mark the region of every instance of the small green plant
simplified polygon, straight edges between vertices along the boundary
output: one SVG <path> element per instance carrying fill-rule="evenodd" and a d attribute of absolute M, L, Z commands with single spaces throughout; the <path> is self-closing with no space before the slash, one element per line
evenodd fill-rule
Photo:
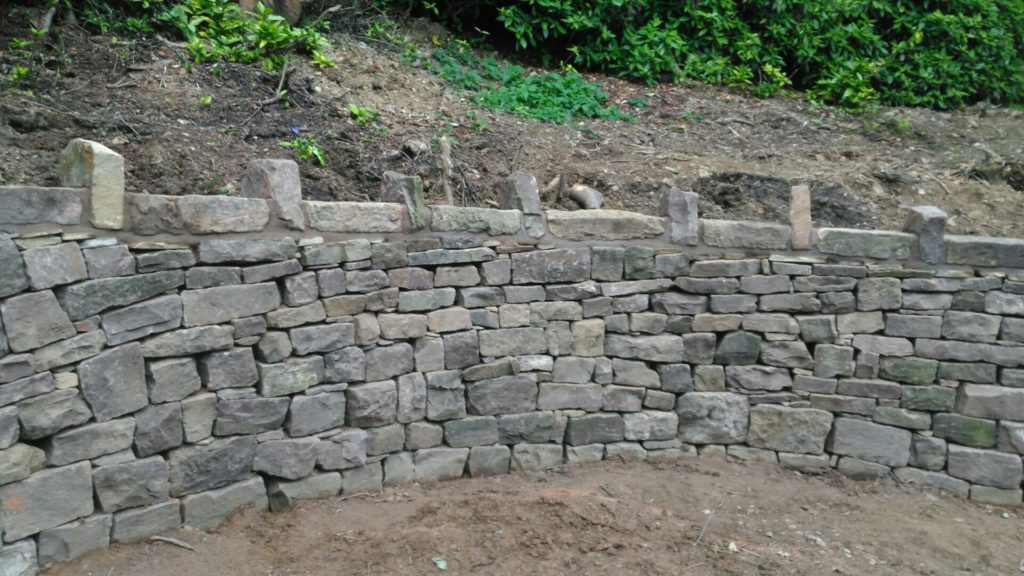
<path fill-rule="evenodd" d="M 15 65 L 12 68 L 8 76 L 8 81 L 14 85 L 20 84 L 27 80 L 31 72 L 31 68 L 27 66 Z"/>
<path fill-rule="evenodd" d="M 475 111 L 470 110 L 466 112 L 466 117 L 469 122 L 470 127 L 477 132 L 485 132 L 490 129 L 488 120 Z"/>
<path fill-rule="evenodd" d="M 308 161 L 312 160 L 316 164 L 322 166 L 326 165 L 325 155 L 314 137 L 297 137 L 290 141 L 283 141 L 279 142 L 279 146 L 294 150 L 301 161 Z"/>
<path fill-rule="evenodd" d="M 361 106 L 355 103 L 348 103 L 348 110 L 352 118 L 361 126 L 368 126 L 380 117 L 379 113 L 368 107 Z"/>
<path fill-rule="evenodd" d="M 453 41 L 433 51 L 434 61 L 430 66 L 430 70 L 450 83 L 475 94 L 472 101 L 485 108 L 518 115 L 546 122 L 561 124 L 576 118 L 597 118 L 630 121 L 634 119 L 616 107 L 607 105 L 608 95 L 596 84 L 589 82 L 571 68 L 562 72 L 540 73 L 529 74 L 522 66 L 500 63 L 493 57 L 480 59 L 465 41 Z"/>
<path fill-rule="evenodd" d="M 213 100 L 213 95 L 201 95 L 199 98 L 199 102 L 200 106 L 204 107 L 208 107 L 212 104 Z"/>

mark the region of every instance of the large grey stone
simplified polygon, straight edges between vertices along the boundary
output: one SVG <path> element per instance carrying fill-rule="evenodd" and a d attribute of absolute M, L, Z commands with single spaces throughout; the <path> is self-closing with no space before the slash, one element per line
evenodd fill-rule
<path fill-rule="evenodd" d="M 661 198 L 661 214 L 667 218 L 670 241 L 675 244 L 688 245 L 696 245 L 698 241 L 699 222 L 698 217 L 698 206 L 699 196 L 695 192 L 679 190 L 673 187 L 663 192 Z"/>
<path fill-rule="evenodd" d="M 102 314 L 102 324 L 108 343 L 112 346 L 161 332 L 178 328 L 182 321 L 182 306 L 180 297 L 176 295 L 167 295 Z"/>
<path fill-rule="evenodd" d="M 135 450 L 138 455 L 143 457 L 158 453 L 179 446 L 183 443 L 183 421 L 180 403 L 149 405 L 135 415 L 136 424 L 135 433 Z"/>
<path fill-rule="evenodd" d="M 355 344 L 355 325 L 351 323 L 338 322 L 325 325 L 307 326 L 294 328 L 289 331 L 293 354 L 304 355 L 321 352 L 328 352 Z"/>
<path fill-rule="evenodd" d="M 237 348 L 208 354 L 199 358 L 198 372 L 204 386 L 210 390 L 245 387 L 251 386 L 257 383 L 259 376 L 251 348 Z M 151 389 L 151 398 L 153 393 Z"/>
<path fill-rule="evenodd" d="M 182 286 L 185 280 L 184 272 L 180 270 L 168 270 L 148 274 L 91 280 L 61 288 L 57 297 L 72 321 L 84 319 L 114 307 L 121 307 L 152 298 L 172 289 Z"/>
<path fill-rule="evenodd" d="M 36 541 L 29 539 L 25 539 L 0 548 L 0 569 L 5 576 L 35 576 L 37 572 L 37 564 L 39 564 Z"/>
<path fill-rule="evenodd" d="M 143 508 L 137 508 L 121 511 L 114 514 L 111 538 L 112 543 L 129 543 L 144 540 L 152 536 L 175 529 L 181 526 L 181 519 L 180 502 L 176 499 Z"/>
<path fill-rule="evenodd" d="M 11 542 L 89 515 L 94 511 L 92 492 L 91 465 L 85 461 L 73 465 L 42 470 L 19 482 L 0 487 L 0 514 L 3 518 L 3 541 Z"/>
<path fill-rule="evenodd" d="M 903 231 L 917 234 L 919 258 L 924 262 L 935 264 L 943 263 L 946 254 L 945 245 L 945 231 L 948 214 L 939 208 L 932 206 L 911 206 Z"/>
<path fill-rule="evenodd" d="M 285 425 L 288 432 L 293 437 L 304 436 L 341 426 L 345 423 L 346 405 L 346 396 L 344 392 L 327 392 L 308 396 L 297 395 L 292 398 L 289 414 Z"/>
<path fill-rule="evenodd" d="M 605 443 L 623 441 L 625 433 L 625 425 L 621 415 L 615 414 L 592 414 L 576 417 L 570 417 L 565 431 L 565 443 L 574 446 L 580 446 L 598 443 Z"/>
<path fill-rule="evenodd" d="M 416 482 L 425 483 L 456 479 L 462 476 L 470 452 L 470 448 L 430 448 L 416 451 L 414 456 L 415 478 Z"/>
<path fill-rule="evenodd" d="M 302 196 L 298 165 L 293 160 L 283 159 L 259 159 L 251 162 L 247 168 L 240 185 L 242 196 L 249 198 L 261 198 L 269 201 L 272 213 L 285 223 L 290 229 L 301 230 L 305 229 L 305 215 L 301 207 Z"/>
<path fill-rule="evenodd" d="M 311 438 L 300 438 L 285 440 L 274 440 L 263 442 L 257 445 L 253 463 L 253 471 L 265 473 L 273 476 L 290 480 L 296 480 L 307 476 L 312 473 L 317 460 L 319 439 Z"/>
<path fill-rule="evenodd" d="M 448 206 L 444 205 L 433 205 L 431 209 L 432 218 L 431 229 L 435 231 L 448 232 L 459 232 L 482 233 L 493 235 L 513 235 L 518 233 L 522 226 L 522 213 L 517 210 L 499 210 L 484 208 Z"/>
<path fill-rule="evenodd" d="M 201 393 L 181 401 L 183 424 L 183 436 L 186 443 L 194 443 L 206 439 L 211 435 L 216 417 L 217 398 L 215 394 L 209 393 Z"/>
<path fill-rule="evenodd" d="M 170 494 L 175 497 L 217 488 L 246 479 L 250 473 L 256 447 L 256 439 L 252 436 L 240 436 L 232 438 L 219 439 L 203 446 L 189 446 L 177 449 L 169 453 L 168 458 L 170 469 Z"/>
<path fill-rule="evenodd" d="M 951 476 L 969 481 L 973 483 L 1005 489 L 1019 489 L 1022 479 L 1022 461 L 1018 455 L 966 447 L 950 444 L 948 450 L 948 460 L 947 471 Z"/>
<path fill-rule="evenodd" d="M 783 368 L 755 365 L 749 366 L 726 366 L 726 381 L 730 388 L 742 391 L 780 391 L 792 387 L 792 379 L 788 370 Z"/>
<path fill-rule="evenodd" d="M 720 339 L 715 356 L 715 363 L 729 365 L 747 365 L 756 363 L 761 352 L 761 339 L 758 335 L 740 331 L 728 333 Z"/>
<path fill-rule="evenodd" d="M 196 234 L 243 232 L 253 232 L 263 230 L 269 221 L 270 211 L 268 203 L 261 199 L 243 198 L 224 196 L 208 196 L 187 195 L 178 197 L 177 204 L 186 231 Z"/>
<path fill-rule="evenodd" d="M 103 332 L 99 330 L 93 330 L 65 340 L 59 341 L 39 349 L 32 354 L 32 364 L 36 371 L 44 371 L 78 362 L 96 355 L 101 351 L 108 342 Z"/>
<path fill-rule="evenodd" d="M 189 357 L 150 361 L 146 366 L 146 380 L 150 401 L 154 403 L 160 403 L 177 401 L 186 397 L 200 388 L 202 384 L 194 359 Z"/>
<path fill-rule="evenodd" d="M 317 355 L 305 358 L 292 358 L 282 363 L 272 364 L 258 364 L 258 370 L 260 378 L 257 386 L 260 394 L 265 397 L 276 397 L 300 392 L 323 381 L 325 376 L 325 360 Z"/>
<path fill-rule="evenodd" d="M 75 330 L 66 314 L 51 291 L 43 291 L 15 296 L 4 301 L 0 307 L 9 347 L 14 352 L 29 351 L 75 335 Z"/>
<path fill-rule="evenodd" d="M 896 467 L 906 466 L 910 457 L 911 433 L 905 430 L 851 418 L 837 418 L 834 423 L 834 428 L 827 445 L 830 452 L 884 465 Z"/>
<path fill-rule="evenodd" d="M 791 226 L 761 222 L 732 221 L 720 220 L 701 220 L 701 235 L 705 245 L 723 248 L 775 249 L 784 250 L 788 249 L 793 233 Z"/>
<path fill-rule="evenodd" d="M 631 336 L 615 334 L 605 334 L 605 354 L 626 359 L 636 359 L 657 362 L 679 362 L 684 360 L 684 342 L 682 338 L 676 335 L 666 334 L 647 336 Z"/>
<path fill-rule="evenodd" d="M 542 410 L 563 410 L 570 409 L 583 410 L 592 412 L 601 410 L 604 403 L 604 395 L 603 388 L 598 384 L 547 383 L 540 383 L 537 403 L 537 407 Z"/>
<path fill-rule="evenodd" d="M 414 371 L 415 367 L 414 349 L 409 343 L 399 343 L 394 345 L 374 348 L 366 352 L 366 379 L 372 381 L 383 380 Z"/>
<path fill-rule="evenodd" d="M 548 351 L 543 328 L 507 328 L 509 329 L 486 330 L 479 332 L 480 354 L 484 356 L 496 357 L 537 354 L 542 354 Z"/>
<path fill-rule="evenodd" d="M 198 249 L 199 262 L 207 264 L 234 263 L 250 263 L 272 261 L 284 261 L 295 257 L 298 250 L 295 240 L 291 238 L 285 238 L 277 240 L 268 240 L 247 238 L 238 240 L 214 239 L 201 242 Z"/>
<path fill-rule="evenodd" d="M 0 451 L 0 485 L 8 484 L 22 480 L 29 477 L 35 472 L 45 467 L 47 458 L 43 451 L 33 446 L 26 444 L 16 444 Z"/>
<path fill-rule="evenodd" d="M 18 186 L 2 186 L 0 190 L 0 224 L 46 224 L 77 225 L 81 224 L 82 206 L 81 190 L 72 188 L 61 188 Z"/>
<path fill-rule="evenodd" d="M 40 565 L 45 565 L 55 562 L 67 562 L 75 559 L 90 551 L 106 548 L 110 543 L 110 536 L 112 525 L 112 516 L 108 514 L 97 514 L 71 523 L 42 531 L 38 537 L 38 559 Z"/>
<path fill-rule="evenodd" d="M 181 501 L 181 512 L 185 525 L 204 531 L 211 531 L 215 529 L 232 514 L 242 508 L 250 506 L 263 510 L 268 508 L 267 489 L 262 478 L 258 476 L 223 487 L 186 496 Z"/>
<path fill-rule="evenodd" d="M 329 353 L 324 356 L 325 362 L 325 381 L 330 382 L 357 382 L 365 380 L 365 353 L 358 347 L 347 347 L 340 350 Z"/>
<path fill-rule="evenodd" d="M 0 276 L 0 297 L 10 296 L 28 288 L 29 284 L 23 259 L 20 252 L 14 242 L 3 237 L 0 241 L 0 269 L 4 270 L 4 274 Z M 4 196 L 0 190 L 0 199 Z"/>
<path fill-rule="evenodd" d="M 66 428 L 85 423 L 91 418 L 91 411 L 77 390 L 73 389 L 56 391 L 22 401 L 18 406 L 21 425 L 21 439 L 33 440 L 54 434 Z"/>
<path fill-rule="evenodd" d="M 134 437 L 135 423 L 133 417 L 100 423 L 95 423 L 64 431 L 51 437 L 46 446 L 48 462 L 50 466 L 60 466 L 83 460 L 91 459 L 130 448 Z"/>
<path fill-rule="evenodd" d="M 681 396 L 677 402 L 676 411 L 679 416 L 679 439 L 685 442 L 695 444 L 730 444 L 744 442 L 748 431 L 750 408 L 748 399 L 741 395 L 723 392 L 692 392 Z"/>
<path fill-rule="evenodd" d="M 823 452 L 826 439 L 831 428 L 833 417 L 831 413 L 821 410 L 802 408 L 791 408 L 780 406 L 763 404 L 752 407 L 750 411 L 750 425 L 746 442 L 751 446 L 773 450 L 797 453 L 819 454 Z"/>
<path fill-rule="evenodd" d="M 563 450 L 562 446 L 547 444 L 518 444 L 512 447 L 511 458 L 511 469 L 516 471 L 535 472 L 562 466 L 563 461 Z"/>
<path fill-rule="evenodd" d="M 169 485 L 168 481 L 169 467 L 162 458 L 154 456 L 120 464 L 102 467 L 93 471 L 93 481 L 100 510 L 107 512 L 112 512 L 128 508 L 151 505 L 169 499 Z"/>
<path fill-rule="evenodd" d="M 1020 268 L 1024 267 L 1024 243 L 1020 239 L 1010 238 L 996 238 L 977 236 L 946 235 L 946 263 L 951 264 L 965 264 L 969 265 Z"/>
<path fill-rule="evenodd" d="M 350 426 L 359 427 L 371 427 L 387 425 L 396 422 L 398 397 L 397 386 L 395 380 L 387 380 L 351 386 L 347 391 L 347 421 Z"/>
<path fill-rule="evenodd" d="M 59 172 L 62 185 L 89 189 L 89 221 L 95 228 L 120 229 L 124 226 L 125 184 L 125 161 L 121 155 L 102 144 L 76 137 L 62 151 L 59 158 Z"/>
<path fill-rule="evenodd" d="M 642 411 L 623 414 L 624 430 L 624 439 L 634 441 L 665 440 L 675 439 L 678 429 L 678 415 L 673 412 L 653 411 Z"/>
<path fill-rule="evenodd" d="M 342 489 L 342 479 L 340 474 L 336 472 L 327 472 L 313 475 L 297 481 L 269 480 L 266 487 L 270 510 L 275 513 L 291 507 L 300 500 L 329 498 L 337 495 Z"/>
<path fill-rule="evenodd" d="M 910 251 L 916 240 L 916 236 L 912 234 L 882 231 L 833 228 L 818 229 L 818 241 L 815 247 L 822 253 L 844 256 L 864 256 L 874 258 L 907 260 L 910 256 Z"/>
<path fill-rule="evenodd" d="M 498 446 L 476 446 L 471 448 L 467 466 L 468 475 L 475 477 L 500 475 L 508 473 L 510 469 L 511 450 L 506 446 L 496 445 Z"/>
<path fill-rule="evenodd" d="M 231 286 L 223 286 L 182 292 L 181 301 L 183 308 L 184 326 L 189 327 L 222 323 L 232 320 L 262 314 L 277 309 L 281 303 L 280 294 L 276 283 L 262 283 Z"/>
<path fill-rule="evenodd" d="M 88 276 L 85 262 L 78 244 L 74 242 L 64 242 L 56 245 L 33 248 L 24 251 L 22 255 L 32 290 L 42 290 L 61 285 L 83 280 Z"/>
<path fill-rule="evenodd" d="M 142 347 L 136 343 L 130 343 L 109 350 L 80 364 L 78 368 L 81 389 L 97 420 L 102 422 L 140 409 L 147 405 L 148 397 Z"/>
<path fill-rule="evenodd" d="M 538 392 L 538 388 L 535 375 L 530 374 L 519 374 L 474 382 L 467 385 L 467 406 L 470 413 L 480 415 L 489 415 L 528 412 L 536 408 Z"/>
<path fill-rule="evenodd" d="M 942 360 L 950 360 L 962 362 L 983 362 L 995 364 L 1006 367 L 1024 366 L 1024 346 L 1000 346 L 988 344 L 926 339 L 917 339 L 914 344 L 915 354 L 919 357 Z"/>
<path fill-rule="evenodd" d="M 361 429 L 346 429 L 322 441 L 318 446 L 317 464 L 325 470 L 335 470 L 348 469 L 363 466 L 367 459 L 367 448 L 368 436 L 367 432 Z"/>
<path fill-rule="evenodd" d="M 271 431 L 280 427 L 283 423 L 287 414 L 290 402 L 288 398 L 242 398 L 238 399 L 222 399 L 217 402 L 214 432 L 218 436 L 223 436 L 239 434 L 254 434 Z"/>
<path fill-rule="evenodd" d="M 578 282 L 588 280 L 590 276 L 591 264 L 590 251 L 584 247 L 574 249 L 562 249 L 517 253 L 512 255 L 512 279 L 515 284 Z"/>
<path fill-rule="evenodd" d="M 1002 386 L 971 384 L 963 384 L 957 394 L 956 408 L 957 412 L 970 416 L 993 419 L 1017 421 L 1024 421 L 1024 388 L 1009 388 Z"/>
<path fill-rule="evenodd" d="M 145 357 L 152 358 L 195 355 L 230 348 L 234 345 L 233 334 L 234 329 L 230 326 L 203 326 L 172 331 L 149 338 L 142 343 L 142 352 Z"/>
<path fill-rule="evenodd" d="M 665 231 L 665 218 L 618 210 L 599 209 L 571 211 L 547 210 L 546 214 L 549 233 L 559 238 L 578 241 L 589 240 L 624 240 L 654 238 L 663 235 Z"/>

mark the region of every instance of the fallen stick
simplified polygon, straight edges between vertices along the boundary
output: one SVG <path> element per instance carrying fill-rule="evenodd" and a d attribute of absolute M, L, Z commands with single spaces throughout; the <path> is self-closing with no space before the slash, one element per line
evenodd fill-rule
<path fill-rule="evenodd" d="M 163 542 L 189 550 L 197 553 L 199 552 L 196 548 L 185 542 L 181 540 L 169 537 L 159 536 L 152 536 L 149 541 L 156 541 Z"/>

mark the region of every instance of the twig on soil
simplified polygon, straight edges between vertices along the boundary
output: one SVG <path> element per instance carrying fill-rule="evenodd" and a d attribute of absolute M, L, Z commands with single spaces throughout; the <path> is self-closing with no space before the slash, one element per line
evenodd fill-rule
<path fill-rule="evenodd" d="M 49 32 L 58 7 L 56 3 L 39 16 L 35 27 L 42 32 L 41 36 L 46 36 Z"/>
<path fill-rule="evenodd" d="M 156 39 L 167 47 L 174 49 L 185 49 L 189 46 L 185 43 L 179 42 L 174 42 L 167 39 L 160 35 L 156 35 Z"/>
<path fill-rule="evenodd" d="M 736 123 L 743 124 L 749 126 L 755 126 L 754 122 L 742 117 L 722 117 L 724 118 L 717 119 L 716 122 L 722 124 L 732 123 Z"/>
<path fill-rule="evenodd" d="M 453 164 L 451 158 L 451 146 L 449 141 L 446 136 L 442 136 L 439 140 L 440 157 L 442 173 L 442 187 L 449 205 L 454 205 L 454 198 L 451 184 Z"/>
<path fill-rule="evenodd" d="M 294 68 L 289 68 L 288 56 L 286 54 L 274 96 L 264 100 L 261 102 L 260 107 L 267 106 L 279 101 L 284 97 L 286 93 L 283 88 L 288 76 L 294 71 Z"/>
<path fill-rule="evenodd" d="M 196 548 L 189 544 L 181 540 L 169 537 L 159 536 L 151 536 L 150 541 L 166 542 L 166 543 L 186 549 L 197 553 L 199 552 Z"/>
<path fill-rule="evenodd" d="M 329 15 L 335 13 L 341 9 L 341 5 L 336 5 L 329 7 L 320 13 L 320 15 L 309 24 L 308 28 L 312 29 L 314 28 Z"/>
<path fill-rule="evenodd" d="M 700 543 L 707 529 L 710 522 L 714 516 L 716 510 L 712 510 L 708 515 L 697 538 L 694 543 L 694 547 L 695 546 Z"/>
<path fill-rule="evenodd" d="M 925 176 L 937 183 L 943 190 L 947 194 L 951 193 L 948 187 L 944 183 L 931 173 L 925 172 Z"/>

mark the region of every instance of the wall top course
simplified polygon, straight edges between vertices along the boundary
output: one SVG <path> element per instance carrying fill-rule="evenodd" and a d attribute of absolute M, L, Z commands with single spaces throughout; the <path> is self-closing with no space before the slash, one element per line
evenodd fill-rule
<path fill-rule="evenodd" d="M 817 258 L 822 262 L 841 259 L 957 265 L 1004 269 L 1024 268 L 1024 239 L 945 235 L 945 213 L 935 207 L 911 207 L 905 232 L 832 228 L 808 230 L 810 215 L 801 189 L 795 194 L 790 224 L 698 219 L 694 194 L 673 189 L 666 192 L 660 217 L 617 210 L 542 210 L 536 180 L 526 173 L 514 173 L 500 191 L 501 209 L 423 204 L 421 185 L 416 177 L 388 172 L 382 186 L 384 202 L 346 202 L 302 201 L 297 170 L 286 161 L 275 161 L 270 175 L 267 161 L 254 161 L 245 179 L 248 197 L 124 194 L 123 165 L 113 152 L 99 144 L 77 139 L 61 153 L 64 181 L 88 188 L 0 187 L 0 223 L 22 243 L 40 245 L 50 240 L 34 240 L 48 224 L 68 227 L 61 235 L 94 234 L 100 229 L 114 229 L 126 241 L 149 237 L 134 244 L 135 249 L 167 247 L 169 242 L 192 246 L 208 235 L 237 239 L 269 239 L 301 235 L 300 241 L 317 242 L 315 235 L 325 235 L 327 241 L 375 235 L 382 239 L 441 237 L 444 248 L 503 245 L 505 251 L 569 245 L 580 243 L 636 244 L 661 248 L 686 245 L 688 253 L 729 256 L 729 249 L 749 254 Z"/>

